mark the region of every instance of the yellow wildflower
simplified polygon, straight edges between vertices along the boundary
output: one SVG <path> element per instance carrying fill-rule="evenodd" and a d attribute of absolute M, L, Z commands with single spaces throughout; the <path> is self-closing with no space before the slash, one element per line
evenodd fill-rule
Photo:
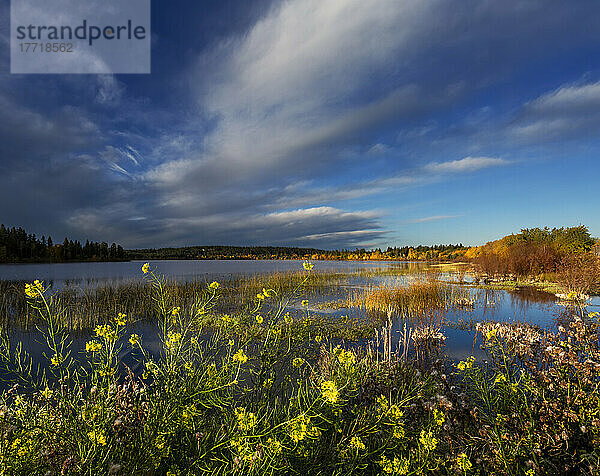
<path fill-rule="evenodd" d="M 261 315 L 257 315 L 255 318 L 257 323 L 260 324 L 262 324 L 264 320 L 262 316 Z"/>
<path fill-rule="evenodd" d="M 294 358 L 293 361 L 293 366 L 297 368 L 300 368 L 304 363 L 304 359 L 300 358 Z"/>
<path fill-rule="evenodd" d="M 423 448 L 428 452 L 434 451 L 436 449 L 438 441 L 433 435 L 433 434 L 430 430 L 426 432 L 423 429 L 420 434 L 419 441 Z"/>
<path fill-rule="evenodd" d="M 437 426 L 442 426 L 445 420 L 445 416 L 443 412 L 441 410 L 435 409 L 434 412 L 434 421 Z"/>
<path fill-rule="evenodd" d="M 169 331 L 167 337 L 167 341 L 166 343 L 168 347 L 173 347 L 178 344 L 181 340 L 182 335 L 181 334 L 181 333 Z"/>
<path fill-rule="evenodd" d="M 304 261 L 303 264 L 304 269 L 309 271 L 313 269 L 314 265 L 310 262 L 308 261 Z"/>
<path fill-rule="evenodd" d="M 247 412 L 245 408 L 239 407 L 235 409 L 236 418 L 237 418 L 238 425 L 241 431 L 245 433 L 249 432 L 256 424 L 256 418 L 255 413 Z"/>
<path fill-rule="evenodd" d="M 353 436 L 350 441 L 349 446 L 352 449 L 358 451 L 363 451 L 367 448 L 366 447 L 364 443 L 360 438 L 361 437 Z"/>
<path fill-rule="evenodd" d="M 235 362 L 242 364 L 247 362 L 248 358 L 242 349 L 240 349 L 233 355 L 232 360 Z"/>
<path fill-rule="evenodd" d="M 293 419 L 289 424 L 290 430 L 289 435 L 292 440 L 295 444 L 305 439 L 310 432 L 310 418 L 305 415 L 300 415 Z"/>
<path fill-rule="evenodd" d="M 44 293 L 45 289 L 44 291 L 43 283 L 38 280 L 35 280 L 33 284 L 26 283 L 25 286 L 25 293 L 27 297 L 31 298 L 35 298 L 39 297 L 39 295 Z"/>
<path fill-rule="evenodd" d="M 404 425 L 402 424 L 398 424 L 400 425 L 395 426 L 393 430 L 393 437 L 400 440 L 404 438 L 405 436 L 405 432 Z"/>
<path fill-rule="evenodd" d="M 209 289 L 213 290 L 217 290 L 220 286 L 220 283 L 214 281 L 209 285 Z"/>
<path fill-rule="evenodd" d="M 102 348 L 102 344 L 97 341 L 93 340 L 86 343 L 86 351 L 94 353 L 100 351 Z"/>
<path fill-rule="evenodd" d="M 280 453 L 282 449 L 282 447 L 281 443 L 277 440 L 272 438 L 268 438 L 267 441 L 267 446 L 269 450 L 271 453 L 276 455 Z"/>
<path fill-rule="evenodd" d="M 318 335 L 315 337 L 315 341 L 318 343 L 320 343 L 322 340 L 322 336 Z"/>
<path fill-rule="evenodd" d="M 102 337 L 109 341 L 114 340 L 116 340 L 117 336 L 116 330 L 112 329 L 112 327 L 108 324 L 104 324 L 106 325 L 100 325 L 95 328 L 95 332 L 98 337 Z"/>
<path fill-rule="evenodd" d="M 116 324 L 120 326 L 124 326 L 126 324 L 127 320 L 127 315 L 123 313 L 118 313 L 117 317 L 115 319 Z"/>
<path fill-rule="evenodd" d="M 400 408 L 398 405 L 394 404 L 389 407 L 389 417 L 394 421 L 399 421 L 404 417 L 404 413 Z"/>
<path fill-rule="evenodd" d="M 462 371 L 472 368 L 475 359 L 472 355 L 467 361 L 461 361 L 457 364 L 457 368 Z"/>
<path fill-rule="evenodd" d="M 394 457 L 393 460 L 388 459 L 384 454 L 379 462 L 382 468 L 383 474 L 389 474 L 404 475 L 408 474 L 410 467 L 410 461 L 404 458 L 399 459 L 398 457 Z"/>
<path fill-rule="evenodd" d="M 262 290 L 262 294 L 267 298 L 274 296 L 276 293 L 274 290 L 270 289 L 266 290 L 268 289 L 263 288 Z"/>
<path fill-rule="evenodd" d="M 97 445 L 105 446 L 107 443 L 106 438 L 104 434 L 101 430 L 95 430 L 95 429 L 87 433 L 87 435 L 92 442 Z"/>
<path fill-rule="evenodd" d="M 347 351 L 340 348 L 337 352 L 338 361 L 347 367 L 351 367 L 356 361 L 356 357 L 355 356 L 351 351 Z"/>
<path fill-rule="evenodd" d="M 144 274 L 147 274 L 149 272 L 150 268 L 150 264 L 148 262 L 144 264 L 141 269 Z"/>
<path fill-rule="evenodd" d="M 457 457 L 457 463 L 460 468 L 465 472 L 470 471 L 472 468 L 472 464 L 469 459 L 467 455 L 464 453 L 460 453 Z"/>
<path fill-rule="evenodd" d="M 140 339 L 139 335 L 135 334 L 131 334 L 130 338 L 129 339 L 129 343 L 133 346 L 137 345 L 139 343 Z"/>
<path fill-rule="evenodd" d="M 329 380 L 322 382 L 321 387 L 322 396 L 327 403 L 333 404 L 337 402 L 339 394 L 339 391 L 335 383 L 335 382 Z"/>

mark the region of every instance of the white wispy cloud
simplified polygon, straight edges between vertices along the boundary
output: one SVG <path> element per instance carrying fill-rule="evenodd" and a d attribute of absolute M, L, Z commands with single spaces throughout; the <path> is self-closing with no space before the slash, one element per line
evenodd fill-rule
<path fill-rule="evenodd" d="M 542 142 L 577 137 L 595 132 L 600 126 L 600 81 L 591 83 L 571 85 L 564 85 L 525 104 L 519 116 L 509 129 L 509 135 L 525 142 Z"/>
<path fill-rule="evenodd" d="M 434 216 L 431 216 L 418 218 L 410 220 L 406 223 L 424 223 L 437 221 L 455 218 L 459 217 L 461 215 L 438 215 Z"/>
<path fill-rule="evenodd" d="M 563 86 L 554 91 L 541 96 L 525 105 L 525 109 L 530 113 L 547 114 L 552 113 L 561 115 L 569 112 L 586 113 L 597 112 L 600 105 L 600 82 L 579 85 Z"/>
<path fill-rule="evenodd" d="M 495 167 L 509 164 L 508 161 L 500 158 L 488 157 L 464 157 L 466 158 L 444 162 L 433 162 L 425 166 L 425 170 L 432 173 L 439 173 L 443 174 L 448 173 L 468 173 L 491 167 Z"/>

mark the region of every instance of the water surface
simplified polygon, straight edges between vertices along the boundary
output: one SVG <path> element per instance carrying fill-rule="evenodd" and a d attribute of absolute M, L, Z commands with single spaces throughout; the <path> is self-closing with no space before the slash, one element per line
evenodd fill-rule
<path fill-rule="evenodd" d="M 0 280 L 19 281 L 31 281 L 38 279 L 50 283 L 56 288 L 62 288 L 65 284 L 74 285 L 95 285 L 110 282 L 115 283 L 143 279 L 141 268 L 144 261 L 131 261 L 127 262 L 94 262 L 27 264 L 0 264 Z M 278 272 L 298 271 L 302 269 L 302 261 L 298 260 L 158 260 L 150 262 L 152 266 L 158 269 L 159 273 L 167 276 L 171 279 L 182 281 L 191 281 L 199 279 L 220 279 L 242 275 L 263 274 Z M 347 272 L 359 270 L 386 269 L 406 269 L 410 266 L 424 266 L 417 263 L 404 263 L 385 261 L 317 261 L 315 265 L 315 271 L 340 272 Z"/>
<path fill-rule="evenodd" d="M 469 294 L 475 302 L 474 306 L 450 311 L 443 317 L 453 324 L 485 321 L 522 322 L 549 329 L 556 325 L 557 319 L 563 318 L 567 308 L 554 295 L 531 288 L 523 288 L 511 291 L 468 288 Z M 361 316 L 364 310 L 346 308 L 329 310 L 320 308 L 319 303 L 334 300 L 343 301 L 352 293 L 370 286 L 405 286 L 418 278 L 409 272 L 423 269 L 424 264 L 381 261 L 356 262 L 342 261 L 316 261 L 314 272 L 334 272 L 347 275 L 324 291 L 310 295 L 309 312 L 313 314 L 347 315 L 351 318 Z M 0 265 L 0 280 L 32 281 L 36 278 L 52 284 L 54 291 L 66 286 L 80 288 L 110 283 L 116 284 L 144 279 L 141 270 L 142 261 L 112 263 L 76 263 Z M 240 276 L 302 270 L 302 262 L 297 260 L 165 260 L 151 262 L 160 274 L 181 282 L 200 280 L 223 280 Z M 442 330 L 447 337 L 445 353 L 456 360 L 472 355 L 481 356 L 474 331 L 450 326 Z M 149 322 L 137 322 L 129 328 L 129 332 L 137 332 L 151 351 L 157 351 L 159 346 L 156 324 Z M 31 352 L 36 361 L 42 358 L 38 333 L 13 329 L 12 336 L 15 341 L 22 341 L 25 348 Z M 81 355 L 86 341 L 92 334 L 92 329 L 74 333 L 73 353 Z M 395 319 L 392 333 L 394 342 L 398 342 L 404 323 L 401 319 Z M 588 312 L 600 311 L 600 297 L 593 297 L 587 306 Z M 125 350 L 124 360 L 133 368 L 137 368 L 135 361 Z M 296 312 L 302 313 L 306 310 L 298 302 L 291 304 Z M 444 274 L 441 279 L 452 281 L 455 276 Z M 376 270 L 380 272 L 372 275 L 368 272 Z M 408 323 L 409 327 L 416 324 Z"/>

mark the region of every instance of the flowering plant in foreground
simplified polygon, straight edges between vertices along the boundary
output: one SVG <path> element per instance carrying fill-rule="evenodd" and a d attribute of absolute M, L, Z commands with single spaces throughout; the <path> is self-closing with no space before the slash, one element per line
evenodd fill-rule
<path fill-rule="evenodd" d="M 489 362 L 472 357 L 456 363 L 434 359 L 381 361 L 370 349 L 345 346 L 333 329 L 309 313 L 307 304 L 298 317 L 289 315 L 288 302 L 302 302 L 297 288 L 288 296 L 267 287 L 250 298 L 245 313 L 218 314 L 215 306 L 224 287 L 216 282 L 208 285 L 191 308 L 181 305 L 168 292 L 167 280 L 146 262 L 141 271 L 154 288 L 161 347 L 152 351 L 145 346 L 146 339 L 129 329 L 132 313 L 118 313 L 97 326 L 80 354 L 76 354 L 68 334 L 53 311 L 55 302 L 41 282 L 26 285 L 24 292 L 47 326 L 41 328 L 47 349 L 48 371 L 38 373 L 23 349 L 13 346 L 5 333 L 0 334 L 0 357 L 16 380 L 0 397 L 0 474 L 102 474 L 263 475 L 320 474 L 324 475 L 479 474 L 561 474 L 598 471 L 600 422 L 598 315 L 577 307 L 555 334 L 524 325 L 481 323 L 477 329 Z M 419 343 L 421 349 L 437 349 L 444 340 L 443 330 L 423 325 L 409 343 Z M 139 372 L 133 372 L 120 360 L 125 350 L 139 360 Z M 303 264 L 303 281 L 310 278 L 312 263 Z M 357 325 L 345 319 L 344 326 Z"/>

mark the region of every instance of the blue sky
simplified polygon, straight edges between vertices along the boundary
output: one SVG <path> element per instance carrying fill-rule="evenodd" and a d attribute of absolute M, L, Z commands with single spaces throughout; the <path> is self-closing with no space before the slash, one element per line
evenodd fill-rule
<path fill-rule="evenodd" d="M 152 75 L 9 75 L 8 1 L 0 5 L 0 189 L 0 221 L 60 240 L 65 237 L 121 242 L 125 247 L 170 246 L 203 244 L 280 245 L 345 248 L 460 242 L 477 245 L 525 227 L 587 225 L 594 236 L 600 235 L 600 161 L 600 3 L 596 1 L 500 1 L 385 0 L 187 1 L 152 2 Z"/>

